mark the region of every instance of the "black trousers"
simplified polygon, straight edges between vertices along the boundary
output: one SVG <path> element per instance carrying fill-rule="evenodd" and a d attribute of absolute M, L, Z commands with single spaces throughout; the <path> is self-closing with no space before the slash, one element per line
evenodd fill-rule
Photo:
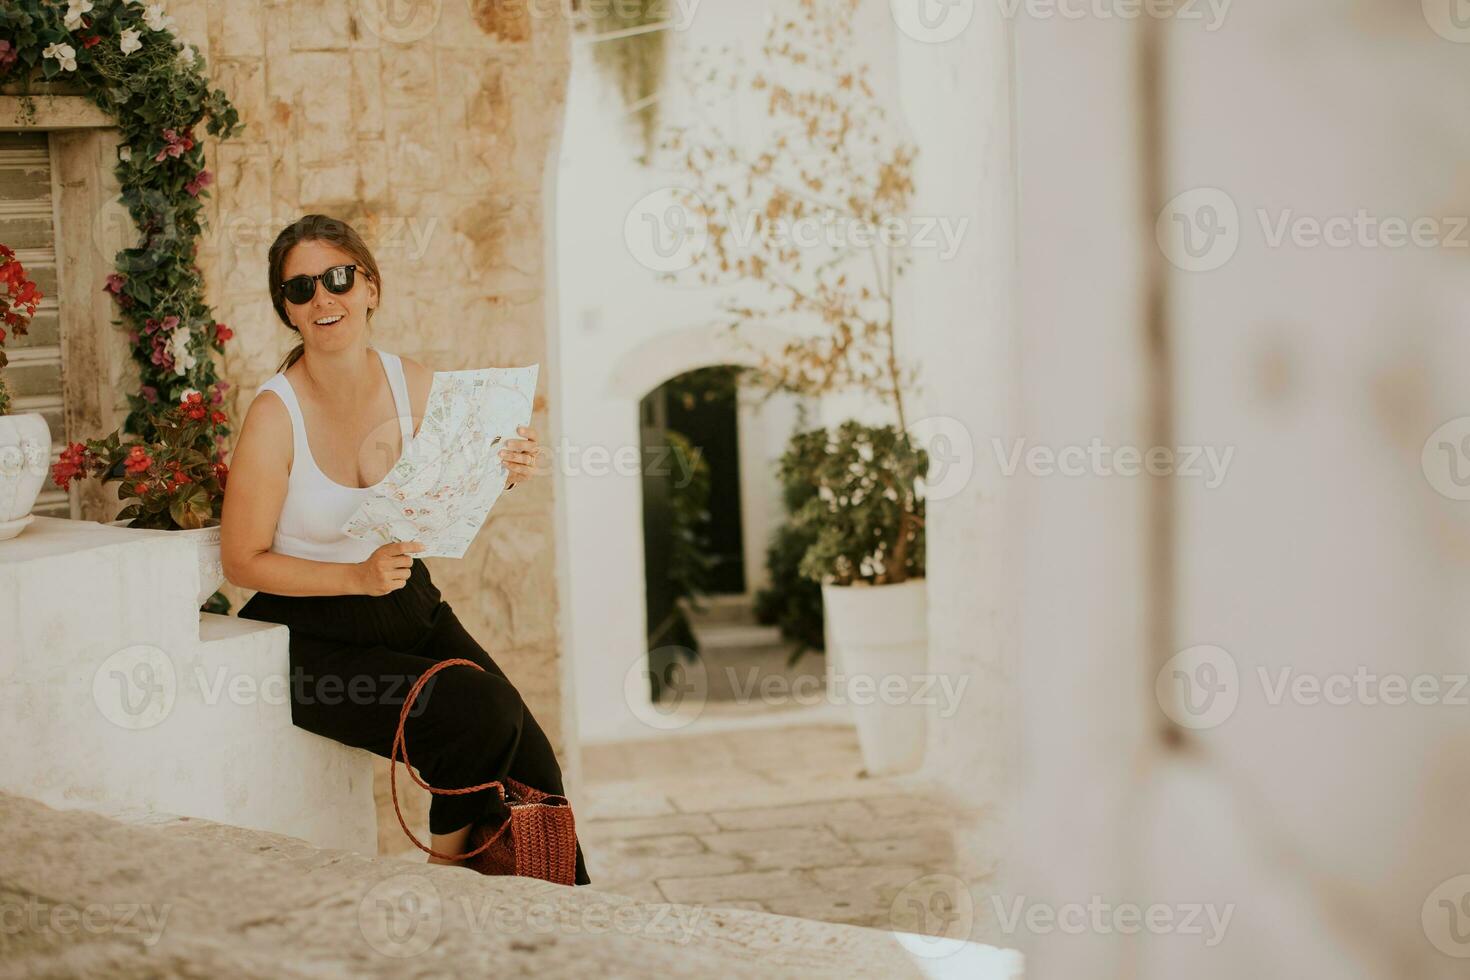
<path fill-rule="evenodd" d="M 405 741 L 412 764 L 426 782 L 437 788 L 463 788 L 508 776 L 546 792 L 564 795 L 561 771 L 548 739 L 508 678 L 463 626 L 433 584 L 425 563 L 415 558 L 406 586 L 381 596 L 355 595 L 295 597 L 258 591 L 238 612 L 240 618 L 287 625 L 290 630 L 290 693 L 293 725 L 389 759 L 402 705 L 418 676 L 438 660 L 461 658 L 480 664 L 483 671 L 464 665 L 448 667 L 429 679 L 415 702 L 405 725 Z M 479 821 L 502 822 L 508 810 L 493 789 L 460 795 L 434 795 L 430 808 L 430 832 L 443 835 Z M 576 884 L 589 884 L 579 844 L 576 861 Z"/>

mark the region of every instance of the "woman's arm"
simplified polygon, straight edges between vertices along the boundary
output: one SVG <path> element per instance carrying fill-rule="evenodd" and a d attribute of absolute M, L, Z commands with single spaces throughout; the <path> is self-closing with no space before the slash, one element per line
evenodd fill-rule
<path fill-rule="evenodd" d="M 221 559 L 227 580 L 241 588 L 291 596 L 359 594 L 363 591 L 359 582 L 360 565 L 315 561 L 275 553 L 270 550 L 287 491 L 293 437 L 290 417 L 284 404 L 274 392 L 263 392 L 251 403 L 232 457 L 221 516 Z"/>

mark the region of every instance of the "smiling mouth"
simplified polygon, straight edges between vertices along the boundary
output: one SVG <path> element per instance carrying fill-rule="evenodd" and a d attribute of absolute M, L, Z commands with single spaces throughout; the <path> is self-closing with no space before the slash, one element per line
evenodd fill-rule
<path fill-rule="evenodd" d="M 340 322 L 344 319 L 344 315 L 334 315 L 332 316 L 324 317 L 317 320 L 313 321 L 316 326 L 322 327 L 326 327 L 334 325 Z"/>

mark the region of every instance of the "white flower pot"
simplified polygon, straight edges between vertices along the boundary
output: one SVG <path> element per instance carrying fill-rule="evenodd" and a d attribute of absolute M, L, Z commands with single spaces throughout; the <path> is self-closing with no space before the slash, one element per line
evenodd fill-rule
<path fill-rule="evenodd" d="M 0 540 L 16 537 L 32 519 L 30 512 L 43 486 L 49 470 L 51 435 L 45 418 L 38 412 L 0 416 Z"/>
<path fill-rule="evenodd" d="M 822 589 L 830 656 L 842 681 L 834 691 L 850 704 L 866 769 L 870 775 L 889 775 L 916 770 L 923 761 L 926 707 L 922 697 L 932 691 L 922 678 L 927 666 L 927 586 L 922 578 L 898 584 L 838 586 L 824 583 Z"/>
<path fill-rule="evenodd" d="M 222 564 L 219 519 L 210 517 L 205 526 L 197 529 L 169 531 L 193 539 L 197 544 L 200 588 L 196 604 L 201 606 L 221 587 L 225 580 Z M 106 522 L 112 526 L 126 527 L 130 522 L 130 518 Z"/>

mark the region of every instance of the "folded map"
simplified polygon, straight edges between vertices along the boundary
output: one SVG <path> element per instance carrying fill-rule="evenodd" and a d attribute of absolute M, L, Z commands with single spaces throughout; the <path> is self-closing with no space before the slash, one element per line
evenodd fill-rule
<path fill-rule="evenodd" d="M 527 367 L 499 368 L 435 372 L 422 425 L 384 481 L 340 529 L 349 536 L 384 544 L 394 541 L 420 541 L 427 547 L 415 557 L 463 557 L 504 488 L 508 472 L 498 453 L 507 440 L 521 438 L 516 428 L 530 424 L 539 363 Z"/>

